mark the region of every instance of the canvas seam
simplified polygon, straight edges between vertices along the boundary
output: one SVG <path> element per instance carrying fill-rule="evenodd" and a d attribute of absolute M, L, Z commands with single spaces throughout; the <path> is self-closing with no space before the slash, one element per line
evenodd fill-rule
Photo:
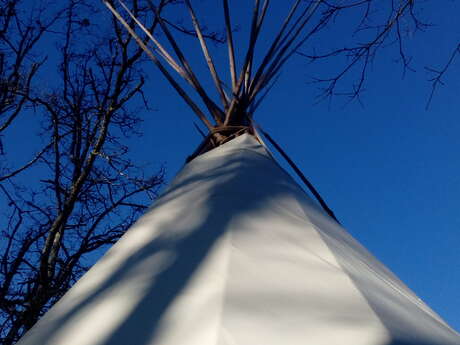
<path fill-rule="evenodd" d="M 449 329 L 452 329 L 441 319 L 422 301 L 416 297 L 408 294 L 395 284 L 386 278 L 381 275 L 362 259 L 358 257 L 355 257 L 358 262 L 362 265 L 369 271 L 378 279 L 386 285 L 409 301 L 430 317 L 441 324 Z M 349 247 L 344 245 L 337 241 L 331 236 L 326 233 L 322 232 L 316 225 L 312 224 L 316 231 L 319 232 L 321 236 L 325 236 L 331 240 L 336 244 L 342 248 L 346 249 L 350 249 Z M 347 272 L 350 271 L 340 263 L 340 260 L 337 260 L 340 266 Z M 354 284 L 363 296 L 368 303 L 366 296 L 361 292 L 357 284 Z M 336 255 L 331 249 L 331 251 L 335 257 Z M 326 241 L 326 245 L 329 246 Z M 351 275 L 351 273 L 347 273 Z M 354 280 L 350 278 L 352 281 Z M 377 314 L 376 312 L 373 313 Z"/>
<path fill-rule="evenodd" d="M 452 330 L 448 325 L 427 306 L 425 304 L 423 301 L 419 300 L 417 296 L 408 295 L 399 288 L 380 275 L 367 264 L 362 260 L 358 258 L 359 262 L 363 263 L 374 275 L 392 289 L 408 299 L 412 303 L 419 307 L 426 314 L 436 321 L 437 321 L 448 329 Z M 324 236 L 330 239 L 334 239 L 331 236 L 323 232 L 314 224 L 310 220 L 310 218 L 301 205 L 301 200 L 300 202 L 296 196 L 295 199 L 299 205 L 301 210 L 315 230 L 320 236 Z M 273 160 L 277 166 L 280 171 L 285 174 L 296 187 L 302 191 L 302 194 L 306 194 L 305 190 L 303 189 L 285 169 L 281 167 L 279 163 L 274 159 Z M 349 271 L 339 262 L 341 261 L 337 259 L 337 256 L 330 247 L 326 241 L 325 244 L 328 247 L 332 254 L 336 258 L 338 265 L 347 272 Z M 361 291 L 357 286 L 357 289 L 362 296 L 369 305 L 375 315 L 380 319 L 380 318 L 370 305 L 365 295 Z M 324 217 L 328 217 L 323 210 L 316 206 L 316 209 L 319 209 Z M 348 277 L 354 285 L 356 285 L 351 277 Z M 344 248 L 349 248 L 342 245 L 340 245 Z"/>

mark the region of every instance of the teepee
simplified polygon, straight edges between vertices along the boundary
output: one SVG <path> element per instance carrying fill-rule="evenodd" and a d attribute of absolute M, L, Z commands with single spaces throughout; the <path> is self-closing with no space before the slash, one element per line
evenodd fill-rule
<path fill-rule="evenodd" d="M 152 10 L 174 55 L 120 2 L 120 11 L 109 0 L 104 3 L 126 28 L 204 125 L 209 133 L 167 189 L 149 210 L 72 288 L 20 341 L 19 345 L 271 345 L 460 345 L 460 336 L 413 293 L 393 274 L 345 231 L 316 191 L 312 190 L 317 200 L 311 199 L 295 181 L 278 164 L 260 136 L 261 131 L 254 123 L 253 114 L 282 66 L 308 36 L 304 29 L 322 1 L 294 1 L 279 31 L 257 67 L 254 62 L 255 46 L 270 2 L 255 0 L 248 47 L 241 69 L 237 70 L 229 4 L 227 0 L 222 1 L 227 38 L 231 83 L 226 88 L 220 78 L 190 0 L 183 2 L 189 12 L 221 104 L 217 104 L 203 87 L 168 28 L 152 4 Z M 203 111 L 171 72 L 175 72 L 196 91 L 208 112 Z M 150 39 L 151 48 L 123 18 L 130 18 Z"/>

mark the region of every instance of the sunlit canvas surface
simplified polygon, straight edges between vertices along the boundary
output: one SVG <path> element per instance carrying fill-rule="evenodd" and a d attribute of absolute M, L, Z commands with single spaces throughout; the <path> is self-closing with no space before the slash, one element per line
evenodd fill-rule
<path fill-rule="evenodd" d="M 18 344 L 24 345 L 349 345 L 460 345 L 460 337 L 401 282 L 316 205 L 275 161 L 265 147 L 251 136 L 245 134 L 195 159 L 184 167 L 161 197 L 151 208 L 61 300 L 38 323 Z"/>

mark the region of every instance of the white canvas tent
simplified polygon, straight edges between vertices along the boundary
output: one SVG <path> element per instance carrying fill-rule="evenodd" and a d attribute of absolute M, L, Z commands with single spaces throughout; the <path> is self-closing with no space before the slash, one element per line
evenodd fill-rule
<path fill-rule="evenodd" d="M 340 345 L 459 345 L 460 337 L 396 277 L 311 200 L 286 172 L 276 163 L 269 152 L 252 136 L 245 134 L 195 159 L 186 165 L 154 205 L 122 238 L 26 335 L 17 345 L 247 345 L 254 344 L 277 345 Z"/>
<path fill-rule="evenodd" d="M 176 58 L 133 15 L 125 5 L 121 4 L 127 12 L 124 18 L 111 2 L 104 1 L 114 15 L 126 28 L 210 132 L 206 138 L 168 188 L 149 210 L 17 344 L 22 345 L 255 345 L 460 345 L 460 336 L 342 228 L 321 199 L 319 207 L 276 162 L 257 134 L 252 117 L 259 102 L 282 66 L 303 42 L 302 33 L 322 1 L 295 0 L 279 32 L 258 66 L 253 65 L 254 49 L 269 3 L 255 0 L 249 45 L 239 74 L 237 74 L 228 0 L 223 0 L 232 90 L 226 90 L 217 73 L 190 1 L 185 1 L 222 104 L 214 103 L 203 88 L 156 9 L 156 19 L 174 51 Z M 197 92 L 208 111 L 207 116 L 163 65 L 161 59 Z M 130 18 L 150 39 L 154 47 L 150 49 L 125 19 Z"/>

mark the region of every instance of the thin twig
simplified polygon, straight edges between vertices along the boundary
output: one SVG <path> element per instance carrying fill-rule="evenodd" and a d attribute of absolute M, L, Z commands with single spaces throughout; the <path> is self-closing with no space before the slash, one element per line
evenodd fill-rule
<path fill-rule="evenodd" d="M 428 109 L 432 101 L 435 91 L 439 84 L 444 85 L 442 78 L 444 76 L 448 69 L 452 64 L 457 54 L 460 54 L 460 44 L 459 42 L 451 54 L 447 62 L 441 70 L 436 70 L 432 68 L 428 67 L 425 67 L 426 70 L 436 75 L 428 81 L 432 82 L 432 86 L 429 98 L 426 105 L 426 109 Z"/>
<path fill-rule="evenodd" d="M 0 182 L 1 182 L 10 178 L 16 175 L 25 170 L 33 164 L 40 159 L 40 157 L 54 144 L 52 143 L 47 145 L 35 156 L 35 157 L 18 169 L 15 170 L 9 173 L 8 175 L 0 176 Z"/>

